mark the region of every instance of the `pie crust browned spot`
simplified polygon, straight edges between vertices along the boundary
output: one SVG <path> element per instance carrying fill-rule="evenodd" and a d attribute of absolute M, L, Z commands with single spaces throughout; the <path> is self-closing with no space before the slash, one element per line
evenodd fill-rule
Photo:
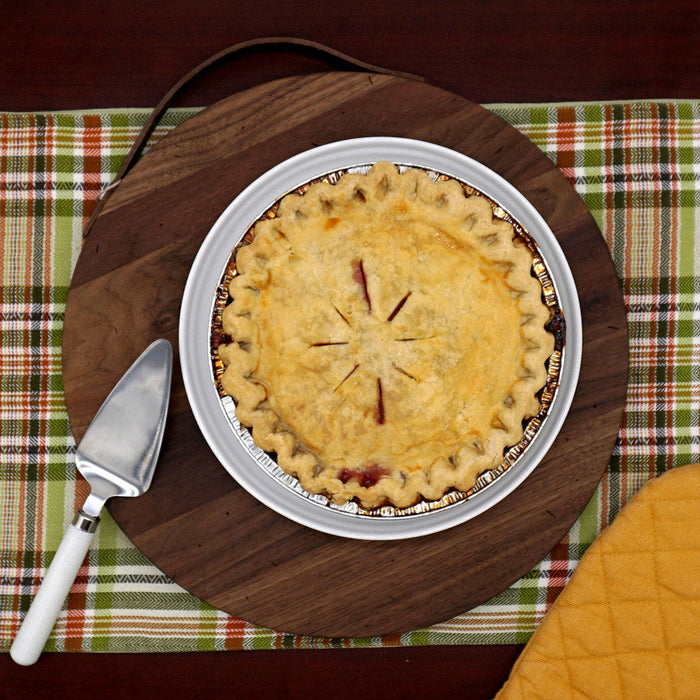
<path fill-rule="evenodd" d="M 492 207 L 483 196 L 467 196 L 461 184 L 451 179 L 435 182 L 423 170 L 409 169 L 401 173 L 390 163 L 377 163 L 367 174 L 345 174 L 334 184 L 318 181 L 304 193 L 284 196 L 275 215 L 256 224 L 252 241 L 237 250 L 229 292 L 232 300 L 222 313 L 223 332 L 231 337 L 218 351 L 225 368 L 220 380 L 224 391 L 235 399 L 238 421 L 252 429 L 253 441 L 262 449 L 276 454 L 276 462 L 309 492 L 328 496 L 335 504 L 357 499 L 366 509 L 386 504 L 407 508 L 421 499 L 438 500 L 449 490 L 469 491 L 480 474 L 502 463 L 505 450 L 523 438 L 524 421 L 541 410 L 538 394 L 547 381 L 546 362 L 554 348 L 554 336 L 545 328 L 550 316 L 538 279 L 531 274 L 533 255 L 508 221 L 494 218 Z"/>

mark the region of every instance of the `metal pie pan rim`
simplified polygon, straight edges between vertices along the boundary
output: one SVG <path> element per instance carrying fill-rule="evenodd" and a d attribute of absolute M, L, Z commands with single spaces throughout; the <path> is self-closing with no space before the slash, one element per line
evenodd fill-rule
<path fill-rule="evenodd" d="M 376 540 L 406 539 L 442 531 L 475 517 L 495 505 L 517 488 L 542 460 L 554 441 L 568 413 L 577 384 L 582 348 L 582 325 L 577 291 L 568 263 L 552 231 L 531 203 L 518 190 L 488 167 L 469 157 L 448 148 L 419 140 L 394 137 L 366 137 L 330 143 L 305 151 L 284 161 L 263 174 L 241 192 L 222 213 L 205 238 L 192 265 L 183 294 L 179 327 L 180 360 L 186 393 L 199 428 L 217 459 L 233 478 L 254 497 L 278 513 L 300 524 L 330 534 L 357 539 Z M 477 188 L 504 208 L 524 227 L 536 242 L 549 269 L 566 322 L 566 342 L 560 370 L 560 383 L 546 419 L 525 452 L 511 468 L 494 483 L 465 501 L 438 510 L 412 515 L 369 519 L 329 508 L 299 497 L 262 470 L 244 447 L 221 408 L 218 393 L 212 380 L 209 342 L 212 305 L 223 270 L 233 248 L 255 220 L 284 194 L 326 173 L 383 160 L 421 167 L 450 175 Z"/>

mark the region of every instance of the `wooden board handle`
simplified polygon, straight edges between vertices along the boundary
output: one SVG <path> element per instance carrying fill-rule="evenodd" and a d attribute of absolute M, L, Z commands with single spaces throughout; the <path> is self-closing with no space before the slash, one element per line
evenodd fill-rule
<path fill-rule="evenodd" d="M 420 76 L 381 67 L 364 62 L 325 45 L 310 40 L 293 37 L 264 37 L 249 40 L 232 45 L 214 54 L 191 70 L 170 88 L 153 110 L 132 146 L 114 180 L 99 194 L 96 206 L 83 231 L 83 240 L 87 237 L 93 225 L 106 203 L 110 195 L 137 161 L 141 154 L 148 139 L 159 122 L 163 114 L 186 85 L 206 70 L 226 58 L 256 51 L 281 50 L 299 51 L 317 55 L 329 62 L 335 61 L 360 71 L 372 72 L 406 78 L 423 82 L 428 81 Z"/>

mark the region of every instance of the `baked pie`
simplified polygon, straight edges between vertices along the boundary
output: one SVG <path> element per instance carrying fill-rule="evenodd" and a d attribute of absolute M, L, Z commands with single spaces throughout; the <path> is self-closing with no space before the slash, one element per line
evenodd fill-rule
<path fill-rule="evenodd" d="M 254 442 L 265 451 L 275 453 L 277 463 L 310 493 L 323 494 L 338 504 L 354 499 L 367 509 L 387 504 L 405 508 L 421 500 L 438 500 L 449 490 L 469 491 L 480 474 L 502 463 L 505 450 L 522 440 L 526 421 L 541 410 L 539 395 L 547 380 L 547 361 L 554 349 L 554 336 L 546 327 L 551 317 L 539 279 L 532 273 L 533 254 L 508 221 L 494 217 L 491 203 L 480 195 L 468 196 L 460 182 L 449 179 L 435 181 L 422 169 L 398 170 L 393 164 L 380 162 L 365 173 L 346 173 L 334 184 L 324 180 L 311 185 L 303 194 L 286 194 L 275 213 L 255 224 L 252 239 L 235 251 L 235 274 L 229 283 L 230 302 L 222 313 L 223 334 L 231 337 L 217 349 L 225 369 L 220 378 L 222 389 L 235 399 L 238 421 L 251 429 Z"/>

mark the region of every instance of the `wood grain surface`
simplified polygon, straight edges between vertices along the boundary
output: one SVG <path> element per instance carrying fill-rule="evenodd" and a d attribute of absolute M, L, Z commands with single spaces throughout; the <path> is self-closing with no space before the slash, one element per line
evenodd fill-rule
<path fill-rule="evenodd" d="M 606 246 L 591 215 L 566 179 L 531 142 L 487 110 L 450 92 L 414 81 L 370 74 L 326 73 L 275 81 L 225 99 L 181 125 L 149 152 L 114 192 L 87 239 L 71 285 L 64 331 L 64 381 L 71 425 L 77 440 L 114 383 L 149 341 L 167 336 L 177 349 L 178 308 L 191 261 L 211 225 L 240 190 L 273 165 L 303 150 L 339 139 L 370 135 L 393 135 L 424 139 L 458 150 L 488 165 L 521 190 L 548 221 L 569 260 L 580 295 L 585 332 L 581 378 L 570 416 L 546 459 L 514 493 L 482 516 L 444 533 L 402 542 L 359 542 L 317 533 L 278 516 L 240 489 L 210 453 L 193 420 L 176 363 L 169 421 L 161 459 L 150 492 L 137 499 L 116 499 L 109 508 L 128 536 L 161 569 L 194 594 L 225 611 L 274 629 L 324 636 L 367 636 L 405 631 L 443 620 L 470 608 L 502 590 L 542 559 L 567 531 L 589 499 L 604 470 L 619 427 L 627 380 L 627 339 L 624 306 Z"/>
<path fill-rule="evenodd" d="M 520 651 L 519 645 L 489 646 L 476 645 L 390 648 L 301 650 L 296 649 L 193 653 L 151 654 L 45 653 L 34 667 L 18 667 L 7 654 L 0 656 L 0 676 L 4 685 L 0 692 L 3 700 L 69 699 L 99 696 L 100 700 L 116 700 L 154 698 L 161 700 L 220 698 L 227 700 L 279 698 L 286 700 L 355 700 L 360 697 L 376 700 L 396 698 L 443 700 L 458 698 L 477 700 L 494 697 Z"/>
<path fill-rule="evenodd" d="M 138 106 L 153 107 L 172 84 L 205 58 L 229 45 L 255 37 L 274 35 L 299 36 L 319 41 L 368 62 L 425 76 L 430 82 L 480 103 L 579 100 L 697 98 L 700 94 L 700 70 L 697 47 L 700 40 L 700 4 L 695 0 L 558 0 L 478 2 L 467 0 L 348 0 L 342 2 L 258 0 L 206 0 L 179 3 L 163 0 L 104 0 L 100 3 L 76 0 L 61 11 L 51 11 L 42 2 L 0 3 L 0 104 L 4 110 L 40 110 Z M 196 82 L 183 99 L 183 104 L 205 106 L 234 92 L 282 76 L 322 71 L 328 67 L 314 56 L 285 52 L 253 54 L 230 62 Z"/>

